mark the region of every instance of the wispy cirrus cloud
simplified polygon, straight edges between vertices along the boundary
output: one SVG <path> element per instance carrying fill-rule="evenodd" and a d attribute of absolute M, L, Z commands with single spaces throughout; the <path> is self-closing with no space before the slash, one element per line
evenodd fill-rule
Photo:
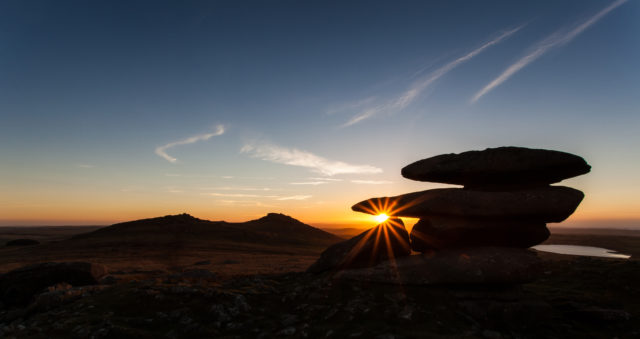
<path fill-rule="evenodd" d="M 233 206 L 240 207 L 267 207 L 271 208 L 276 206 L 265 204 L 265 203 L 261 201 L 241 200 L 236 200 L 220 199 L 215 201 L 217 203 L 223 205 Z"/>
<path fill-rule="evenodd" d="M 404 92 L 398 96 L 382 104 L 364 109 L 341 126 L 346 127 L 356 124 L 383 112 L 393 112 L 402 110 L 409 105 L 429 86 L 437 80 L 461 64 L 468 61 L 490 47 L 499 43 L 515 33 L 527 24 L 524 24 L 504 32 L 495 38 L 483 44 L 467 54 L 448 63 L 415 82 Z"/>
<path fill-rule="evenodd" d="M 274 189 L 267 187 L 256 187 L 234 186 L 223 186 L 221 187 L 200 187 L 199 190 L 209 190 L 236 191 L 270 191 Z"/>
<path fill-rule="evenodd" d="M 376 98 L 374 97 L 369 97 L 364 99 L 353 102 L 346 103 L 339 106 L 335 106 L 333 107 L 328 109 L 326 113 L 330 115 L 348 110 L 352 110 L 359 109 L 359 108 L 370 104 L 373 103 Z"/>
<path fill-rule="evenodd" d="M 261 199 L 270 199 L 278 201 L 299 200 L 306 200 L 312 197 L 312 195 L 293 195 L 289 196 L 269 195 L 240 194 L 228 193 L 218 193 L 215 192 L 211 193 L 202 193 L 202 195 L 217 197 L 226 198 L 232 198 L 243 199 L 234 201 L 246 201 L 245 198 L 256 199 L 256 198 Z"/>
<path fill-rule="evenodd" d="M 394 183 L 390 181 L 378 180 L 351 180 L 351 183 L 359 184 L 376 185 L 389 184 Z"/>
<path fill-rule="evenodd" d="M 289 196 L 277 198 L 276 200 L 282 201 L 293 200 L 304 200 L 308 199 L 312 197 L 312 195 L 296 195 L 292 196 Z"/>
<path fill-rule="evenodd" d="M 160 146 L 155 149 L 155 153 L 168 161 L 172 163 L 176 163 L 177 159 L 173 157 L 166 153 L 167 150 L 176 146 L 191 144 L 201 141 L 207 140 L 214 136 L 218 136 L 224 134 L 225 130 L 224 125 L 217 125 L 214 132 L 196 135 L 182 140 L 170 143 Z"/>
<path fill-rule="evenodd" d="M 341 179 L 336 178 L 318 177 L 311 177 L 308 179 L 312 180 L 323 181 L 329 181 L 338 182 L 343 180 Z"/>
<path fill-rule="evenodd" d="M 315 186 L 327 184 L 333 182 L 338 182 L 343 181 L 342 179 L 323 177 L 311 177 L 306 179 L 308 179 L 308 181 L 304 181 L 292 182 L 288 184 L 295 185 L 308 185 Z"/>
<path fill-rule="evenodd" d="M 283 164 L 308 168 L 315 172 L 330 176 L 338 174 L 370 174 L 381 173 L 383 169 L 368 165 L 356 165 L 334 160 L 330 160 L 306 151 L 300 150 L 293 148 L 287 148 L 275 145 L 262 143 L 258 144 L 254 143 L 248 143 L 241 149 L 241 153 L 246 153 L 253 157 L 267 161 Z"/>
<path fill-rule="evenodd" d="M 219 197 L 225 197 L 244 198 L 253 198 L 266 197 L 264 196 L 252 194 L 229 193 L 220 193 L 214 192 L 212 193 L 202 193 L 202 195 L 212 196 Z"/>
<path fill-rule="evenodd" d="M 486 94 L 507 80 L 516 73 L 543 55 L 549 50 L 564 45 L 568 43 L 611 11 L 628 1 L 626 0 L 617 0 L 586 20 L 580 22 L 574 25 L 572 29 L 568 30 L 564 29 L 555 32 L 543 40 L 534 45 L 530 52 L 503 71 L 502 73 L 479 91 L 472 97 L 471 102 L 474 103 Z"/>
<path fill-rule="evenodd" d="M 330 183 L 327 181 L 311 181 L 307 182 L 291 182 L 290 185 L 307 185 L 316 186 L 325 184 Z"/>

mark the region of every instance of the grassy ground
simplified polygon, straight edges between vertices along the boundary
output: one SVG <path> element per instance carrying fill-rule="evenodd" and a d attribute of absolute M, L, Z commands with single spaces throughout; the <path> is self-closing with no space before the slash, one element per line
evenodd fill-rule
<path fill-rule="evenodd" d="M 546 275 L 537 282 L 516 287 L 494 286 L 402 286 L 367 284 L 340 280 L 330 274 L 318 275 L 295 273 L 238 276 L 229 278 L 189 279 L 168 276 L 159 272 L 141 274 L 139 278 L 85 291 L 83 296 L 55 303 L 34 303 L 29 310 L 0 312 L 1 334 L 23 338 L 56 338 L 79 337 L 110 338 L 181 338 L 204 337 L 227 338 L 263 338 L 282 337 L 305 338 L 604 338 L 631 338 L 640 336 L 640 292 L 635 288 L 640 281 L 640 261 L 580 258 L 572 258 L 548 261 Z"/>
<path fill-rule="evenodd" d="M 544 274 L 538 281 L 520 286 L 403 286 L 368 284 L 342 280 L 330 274 L 314 275 L 303 273 L 304 269 L 317 258 L 322 248 L 281 248 L 234 245 L 164 249 L 143 247 L 125 249 L 116 247 L 97 249 L 91 246 L 65 250 L 56 243 L 19 250 L 6 248 L 0 249 L 0 267 L 7 269 L 28 260 L 77 260 L 101 262 L 108 265 L 117 284 L 94 287 L 63 287 L 58 291 L 45 293 L 27 308 L 0 311 L 0 337 L 33 338 L 182 338 L 205 337 L 228 338 L 262 338 L 281 337 L 304 338 L 625 338 L 640 337 L 640 262 L 635 255 L 640 247 L 640 237 L 617 235 L 554 234 L 547 243 L 577 244 L 603 247 L 634 255 L 630 260 L 594 258 L 539 253 L 546 265 Z M 215 274 L 196 279 L 181 272 L 203 268 Z"/>

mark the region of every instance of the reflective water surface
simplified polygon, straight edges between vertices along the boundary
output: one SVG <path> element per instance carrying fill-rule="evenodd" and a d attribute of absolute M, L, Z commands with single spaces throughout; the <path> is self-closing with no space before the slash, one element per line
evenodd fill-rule
<path fill-rule="evenodd" d="M 567 245 L 538 245 L 531 248 L 541 251 L 554 253 L 561 254 L 576 255 L 587 256 L 602 257 L 615 258 L 627 259 L 631 256 L 629 255 L 622 254 L 615 251 L 603 248 L 587 246 Z"/>

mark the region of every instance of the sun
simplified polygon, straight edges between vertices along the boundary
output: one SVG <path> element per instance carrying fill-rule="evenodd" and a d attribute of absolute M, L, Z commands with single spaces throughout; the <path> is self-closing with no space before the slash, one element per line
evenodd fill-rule
<path fill-rule="evenodd" d="M 390 217 L 386 214 L 384 213 L 380 213 L 382 214 L 379 214 L 374 217 L 377 222 L 380 223 L 381 223 L 387 220 Z"/>

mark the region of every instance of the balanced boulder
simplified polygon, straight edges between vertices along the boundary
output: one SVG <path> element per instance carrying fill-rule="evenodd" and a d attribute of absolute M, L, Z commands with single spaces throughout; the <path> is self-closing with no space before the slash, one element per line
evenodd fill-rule
<path fill-rule="evenodd" d="M 414 226 L 410 235 L 412 250 L 420 252 L 426 252 L 430 250 L 453 248 L 481 246 L 494 246 L 528 248 L 544 242 L 549 237 L 550 233 L 544 222 L 521 220 L 487 219 L 476 219 L 434 216 L 422 218 Z"/>
<path fill-rule="evenodd" d="M 417 161 L 403 168 L 401 175 L 412 180 L 464 185 L 464 188 L 440 188 L 388 197 L 369 198 L 352 206 L 352 210 L 375 215 L 384 213 L 393 217 L 411 217 L 420 219 L 414 226 L 410 235 L 411 249 L 424 254 L 399 256 L 395 260 L 381 261 L 386 258 L 382 255 L 372 256 L 372 252 L 384 253 L 381 242 L 364 241 L 371 238 L 363 235 L 328 249 L 310 270 L 345 269 L 340 273 L 344 278 L 372 282 L 399 284 L 460 284 L 487 283 L 510 284 L 527 282 L 535 279 L 540 271 L 540 261 L 534 253 L 525 249 L 545 241 L 551 235 L 545 223 L 563 221 L 574 212 L 585 196 L 581 191 L 567 187 L 549 185 L 588 172 L 591 167 L 579 156 L 557 151 L 516 147 L 500 147 L 457 154 L 445 154 Z"/>
<path fill-rule="evenodd" d="M 65 283 L 75 286 L 91 285 L 98 284 L 100 279 L 107 274 L 107 270 L 105 266 L 99 264 L 84 262 L 64 262 L 58 263 L 51 262 L 47 263 L 42 263 L 26 266 L 13 270 L 1 276 L 0 277 L 0 301 L 6 305 L 13 306 L 19 306 L 27 304 L 31 301 L 32 297 L 45 288 L 51 286 L 61 283 Z"/>
<path fill-rule="evenodd" d="M 352 210 L 371 214 L 380 206 L 386 205 L 390 208 L 386 213 L 390 215 L 404 217 L 422 217 L 436 215 L 450 215 L 466 217 L 522 219 L 546 222 L 561 222 L 573 213 L 584 197 L 583 192 L 568 187 L 558 186 L 549 186 L 545 187 L 511 191 L 502 191 L 496 192 L 471 190 L 455 188 L 435 189 L 411 193 L 390 197 L 372 198 L 358 203 L 352 206 Z"/>
<path fill-rule="evenodd" d="M 401 219 L 391 218 L 384 222 L 348 240 L 333 245 L 327 248 L 313 265 L 308 268 L 307 272 L 311 272 L 316 273 L 331 270 L 366 267 L 374 266 L 382 261 L 410 255 L 411 251 L 408 234 Z"/>
<path fill-rule="evenodd" d="M 413 180 L 463 185 L 468 188 L 478 187 L 483 188 L 510 186 L 534 187 L 558 182 L 569 178 L 590 172 L 590 167 L 582 157 L 559 151 L 518 147 L 501 147 L 486 149 L 482 151 L 469 151 L 458 154 L 444 154 L 417 161 L 403 168 L 401 172 L 404 177 Z"/>

